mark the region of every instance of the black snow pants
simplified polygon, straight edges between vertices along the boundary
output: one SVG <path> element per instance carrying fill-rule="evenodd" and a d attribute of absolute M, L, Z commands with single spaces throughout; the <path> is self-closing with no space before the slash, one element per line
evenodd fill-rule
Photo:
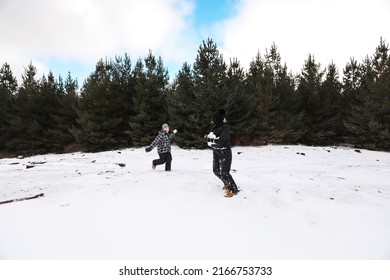
<path fill-rule="evenodd" d="M 230 171 L 232 160 L 232 152 L 230 147 L 228 148 L 219 150 L 214 148 L 213 153 L 213 171 L 216 176 L 226 185 L 229 185 L 232 192 L 238 192 L 238 189 L 236 184 L 233 178 L 230 173 Z"/>
<path fill-rule="evenodd" d="M 171 171 L 171 166 L 172 156 L 170 152 L 165 152 L 167 153 L 159 153 L 159 159 L 157 159 L 153 160 L 153 165 L 161 165 L 165 163 L 165 171 Z"/>

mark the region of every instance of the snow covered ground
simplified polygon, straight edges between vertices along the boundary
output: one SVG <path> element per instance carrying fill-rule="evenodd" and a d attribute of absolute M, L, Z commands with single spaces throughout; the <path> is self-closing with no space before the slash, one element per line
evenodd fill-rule
<path fill-rule="evenodd" d="M 172 172 L 165 172 L 160 165 L 156 170 L 151 170 L 151 161 L 158 156 L 156 151 L 147 154 L 143 149 L 131 149 L 98 153 L 51 154 L 18 159 L 0 159 L 0 202 L 44 193 L 44 197 L 0 205 L 0 259 L 202 259 L 371 259 L 390 259 L 390 153 L 343 148 L 291 146 L 233 147 L 232 175 L 242 191 L 234 198 L 224 198 L 221 188 L 223 184 L 211 173 L 212 152 L 208 150 L 185 150 L 173 147 Z"/>

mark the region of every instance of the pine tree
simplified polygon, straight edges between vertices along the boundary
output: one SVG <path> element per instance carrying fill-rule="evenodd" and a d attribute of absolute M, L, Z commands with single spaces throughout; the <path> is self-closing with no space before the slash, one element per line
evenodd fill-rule
<path fill-rule="evenodd" d="M 203 136 L 211 130 L 211 116 L 212 112 L 220 109 L 226 106 L 227 98 L 227 94 L 226 81 L 227 77 L 226 73 L 227 67 L 215 43 L 210 38 L 205 42 L 204 40 L 198 51 L 198 53 L 193 66 L 194 86 L 194 92 L 196 99 L 196 126 L 192 128 L 198 136 L 196 148 L 207 147 L 203 140 Z"/>
<path fill-rule="evenodd" d="M 191 148 L 199 146 L 199 134 L 195 129 L 198 125 L 197 121 L 198 111 L 198 106 L 194 90 L 194 80 L 191 67 L 185 62 L 177 75 L 169 92 L 168 97 L 168 109 L 170 122 L 179 132 L 175 137 L 175 141 L 180 147 L 187 148 Z"/>
<path fill-rule="evenodd" d="M 341 102 L 343 107 L 342 113 L 343 129 L 343 140 L 352 144 L 351 140 L 353 140 L 353 134 L 350 129 L 352 119 L 351 119 L 353 107 L 357 105 L 358 101 L 358 97 L 360 89 L 360 82 L 361 78 L 360 67 L 359 63 L 353 58 L 350 59 L 343 71 L 342 90 Z"/>
<path fill-rule="evenodd" d="M 156 136 L 162 124 L 168 122 L 168 117 L 166 101 L 167 88 L 169 78 L 167 70 L 164 67 L 161 57 L 160 56 L 157 60 L 150 50 L 148 56 L 144 59 L 145 67 L 142 61 L 138 60 L 135 67 L 134 72 L 135 85 L 136 93 L 133 99 L 134 109 L 135 115 L 130 117 L 130 128 L 129 132 L 131 136 L 134 145 L 138 147 L 142 146 L 149 145 Z"/>
<path fill-rule="evenodd" d="M 90 151 L 94 151 L 107 150 L 126 146 L 128 142 L 124 129 L 124 123 L 127 117 L 126 110 L 123 106 L 127 104 L 124 100 L 120 85 L 118 86 L 114 76 L 115 63 L 111 61 L 107 61 L 100 60 L 96 66 L 95 72 L 89 76 L 82 89 L 77 111 L 77 121 L 78 125 L 74 127 L 70 130 L 77 142 Z"/>
<path fill-rule="evenodd" d="M 58 89 L 58 85 L 51 71 L 47 78 L 44 74 L 40 80 L 35 80 L 36 69 L 31 63 L 26 70 L 23 78 L 23 82 L 16 96 L 16 103 L 15 118 L 11 121 L 13 137 L 10 143 L 10 149 L 25 154 L 32 154 L 52 152 L 56 151 L 55 147 L 57 139 L 52 137 L 50 130 L 55 128 L 56 124 L 52 116 L 59 108 L 59 104 L 57 96 Z"/>
<path fill-rule="evenodd" d="M 353 87 L 348 88 L 347 94 L 352 98 L 349 100 L 348 111 L 344 122 L 345 128 L 347 132 L 346 139 L 350 144 L 353 144 L 358 147 L 369 148 L 373 148 L 372 144 L 374 140 L 370 132 L 369 123 L 372 117 L 372 112 L 366 106 L 371 95 L 370 93 L 369 84 L 372 84 L 374 76 L 371 59 L 368 57 L 358 66 L 358 70 L 355 77 L 356 81 L 352 84 L 350 80 L 345 84 Z"/>
<path fill-rule="evenodd" d="M 271 48 L 271 53 L 266 50 L 266 54 L 264 57 L 258 52 L 255 58 L 251 61 L 247 77 L 247 84 L 248 90 L 254 94 L 256 107 L 255 110 L 257 118 L 256 136 L 262 138 L 264 142 L 278 142 L 275 138 L 276 134 L 278 120 L 278 109 L 281 101 L 280 98 L 281 98 L 276 90 L 276 85 L 281 66 L 280 65 L 280 56 L 274 44 Z"/>
<path fill-rule="evenodd" d="M 373 57 L 373 68 L 375 77 L 374 82 L 370 87 L 371 88 L 372 96 L 368 105 L 367 105 L 372 111 L 374 116 L 373 117 L 369 124 L 370 132 L 374 137 L 375 141 L 374 143 L 376 149 L 390 150 L 390 57 L 389 44 L 381 38 Z"/>
<path fill-rule="evenodd" d="M 266 67 L 264 59 L 259 51 L 254 59 L 250 63 L 246 81 L 247 81 L 246 85 L 247 91 L 251 92 L 255 97 L 255 110 L 257 122 L 256 132 L 253 134 L 257 137 L 261 136 L 265 141 L 269 141 L 268 140 L 271 130 L 269 122 L 270 116 L 269 118 L 270 105 L 271 107 L 270 93 L 272 86 L 272 81 L 267 80 L 266 73 Z"/>
<path fill-rule="evenodd" d="M 238 59 L 231 59 L 227 72 L 226 92 L 227 98 L 225 108 L 228 113 L 227 121 L 232 127 L 232 143 L 249 144 L 248 142 L 252 141 L 252 136 L 257 126 L 257 120 L 255 112 L 255 97 L 253 92 L 247 90 L 246 85 L 246 76 L 243 69 L 240 65 Z"/>
<path fill-rule="evenodd" d="M 69 71 L 65 83 L 60 76 L 57 86 L 57 92 L 56 96 L 58 103 L 58 109 L 50 115 L 53 120 L 55 125 L 48 131 L 53 142 L 53 151 L 58 152 L 62 151 L 69 145 L 75 142 L 74 138 L 70 131 L 70 129 L 76 125 L 76 120 L 77 116 L 76 112 L 78 101 L 78 85 L 77 80 L 73 80 Z"/>
<path fill-rule="evenodd" d="M 251 61 L 247 77 L 247 90 L 255 95 L 256 113 L 258 121 L 258 125 L 255 133 L 265 140 L 263 142 L 280 143 L 295 142 L 302 136 L 302 114 L 298 107 L 295 92 L 295 81 L 291 74 L 288 74 L 287 66 L 281 64 L 281 57 L 274 42 L 269 50 L 267 50 L 264 57 L 258 52 L 255 58 Z"/>
<path fill-rule="evenodd" d="M 343 75 L 342 89 L 343 95 L 343 105 L 348 107 L 345 108 L 347 112 L 352 106 L 357 104 L 358 100 L 358 91 L 361 86 L 361 75 L 360 66 L 358 62 L 352 57 L 347 64 L 344 70 Z"/>
<path fill-rule="evenodd" d="M 301 138 L 302 143 L 312 145 L 317 145 L 321 144 L 324 133 L 321 129 L 322 116 L 320 96 L 321 85 L 324 73 L 321 69 L 321 64 L 317 64 L 313 55 L 309 54 L 308 58 L 305 63 L 301 73 L 298 78 L 298 85 L 297 92 L 299 96 L 303 112 L 303 121 L 305 129 L 302 139 Z"/>
<path fill-rule="evenodd" d="M 292 74 L 288 72 L 287 66 L 285 65 L 281 67 L 276 80 L 274 92 L 276 96 L 278 96 L 278 101 L 276 108 L 275 107 L 276 112 L 273 126 L 274 128 L 270 141 L 273 143 L 278 143 L 295 144 L 299 142 L 302 137 L 305 130 L 303 122 L 303 113 L 300 106 L 298 95 L 295 90 L 295 80 Z"/>
<path fill-rule="evenodd" d="M 270 103 L 268 107 L 269 123 L 268 125 L 269 129 L 269 142 L 274 143 L 296 143 L 302 136 L 302 123 L 303 115 L 299 110 L 295 93 L 295 84 L 294 77 L 290 74 L 288 72 L 287 66 L 281 64 L 281 57 L 279 52 L 275 43 L 273 43 L 269 51 L 266 49 L 265 62 L 265 81 L 267 85 L 271 82 L 273 86 L 267 86 L 268 91 Z"/>
<path fill-rule="evenodd" d="M 316 114 L 318 118 L 316 136 L 317 140 L 316 144 L 325 145 L 340 143 L 342 136 L 342 122 L 341 91 L 341 85 L 336 65 L 332 61 L 327 68 L 325 80 L 322 82 L 319 93 L 319 102 L 320 106 Z"/>
<path fill-rule="evenodd" d="M 345 127 L 349 133 L 347 139 L 356 146 L 371 149 L 377 149 L 390 150 L 390 96 L 390 68 L 389 47 L 387 43 L 381 38 L 380 42 L 371 60 L 368 56 L 360 66 L 361 77 L 356 102 L 352 106 L 349 114 L 345 121 Z"/>
<path fill-rule="evenodd" d="M 132 63 L 130 57 L 125 53 L 124 57 L 116 57 L 115 62 L 113 66 L 113 87 L 119 95 L 121 102 L 121 109 L 123 121 L 119 124 L 118 129 L 121 132 L 121 137 L 125 137 L 123 139 L 128 145 L 132 145 L 132 140 L 128 133 L 130 118 L 135 115 L 134 106 L 134 100 L 133 100 L 136 95 L 136 83 L 135 79 L 133 75 Z"/>
<path fill-rule="evenodd" d="M 37 102 L 39 98 L 39 85 L 40 81 L 36 79 L 37 69 L 32 63 L 30 63 L 22 76 L 22 83 L 18 89 L 15 99 L 15 106 L 14 117 L 10 121 L 10 138 L 6 145 L 8 150 L 12 152 L 18 152 L 22 154 L 30 154 L 42 152 L 45 150 L 40 146 L 39 135 L 42 131 L 42 129 L 36 118 L 42 105 Z"/>
<path fill-rule="evenodd" d="M 34 109 L 33 114 L 33 118 L 37 124 L 36 131 L 34 132 L 37 149 L 38 153 L 56 152 L 61 151 L 62 146 L 57 137 L 50 132 L 55 129 L 58 124 L 53 116 L 60 110 L 59 93 L 59 85 L 55 78 L 53 73 L 50 71 L 47 77 L 44 75 L 40 81 L 38 93 L 34 100 L 35 105 L 40 107 L 39 111 Z"/>
<path fill-rule="evenodd" d="M 11 129 L 10 122 L 14 116 L 14 99 L 18 86 L 17 81 L 13 74 L 9 64 L 4 63 L 0 70 L 0 151 L 6 151 L 7 143 L 13 135 L 9 133 Z"/>

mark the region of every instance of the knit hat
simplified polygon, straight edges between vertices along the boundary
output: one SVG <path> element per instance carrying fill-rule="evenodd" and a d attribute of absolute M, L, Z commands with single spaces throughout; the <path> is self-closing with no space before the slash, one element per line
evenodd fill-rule
<path fill-rule="evenodd" d="M 217 111 L 218 112 L 214 112 L 212 116 L 212 120 L 215 125 L 223 123 L 224 119 L 223 114 L 222 116 L 221 112 Z"/>
<path fill-rule="evenodd" d="M 165 123 L 162 125 L 162 129 L 164 129 L 169 128 L 168 124 Z"/>

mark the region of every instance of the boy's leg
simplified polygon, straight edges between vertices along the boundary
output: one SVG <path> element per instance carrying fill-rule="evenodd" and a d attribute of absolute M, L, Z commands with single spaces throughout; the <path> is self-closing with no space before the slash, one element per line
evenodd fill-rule
<path fill-rule="evenodd" d="M 222 176 L 221 172 L 222 164 L 222 159 L 223 161 L 222 155 L 220 150 L 213 150 L 213 173 L 226 185 L 228 184 L 224 179 Z"/>
<path fill-rule="evenodd" d="M 221 170 L 221 176 L 224 183 L 226 182 L 229 186 L 230 184 L 230 190 L 235 193 L 239 192 L 238 191 L 238 188 L 233 178 L 230 173 L 231 164 L 232 160 L 232 154 L 230 149 L 227 149 L 222 151 Z"/>
<path fill-rule="evenodd" d="M 153 160 L 153 165 L 157 166 L 158 165 L 164 164 L 166 160 L 165 159 L 165 153 L 161 153 L 160 155 L 159 153 L 159 159 L 157 159 Z"/>
<path fill-rule="evenodd" d="M 168 152 L 167 154 L 166 152 L 165 161 L 166 161 L 165 166 L 165 171 L 171 171 L 171 168 L 172 156 L 170 152 Z"/>

